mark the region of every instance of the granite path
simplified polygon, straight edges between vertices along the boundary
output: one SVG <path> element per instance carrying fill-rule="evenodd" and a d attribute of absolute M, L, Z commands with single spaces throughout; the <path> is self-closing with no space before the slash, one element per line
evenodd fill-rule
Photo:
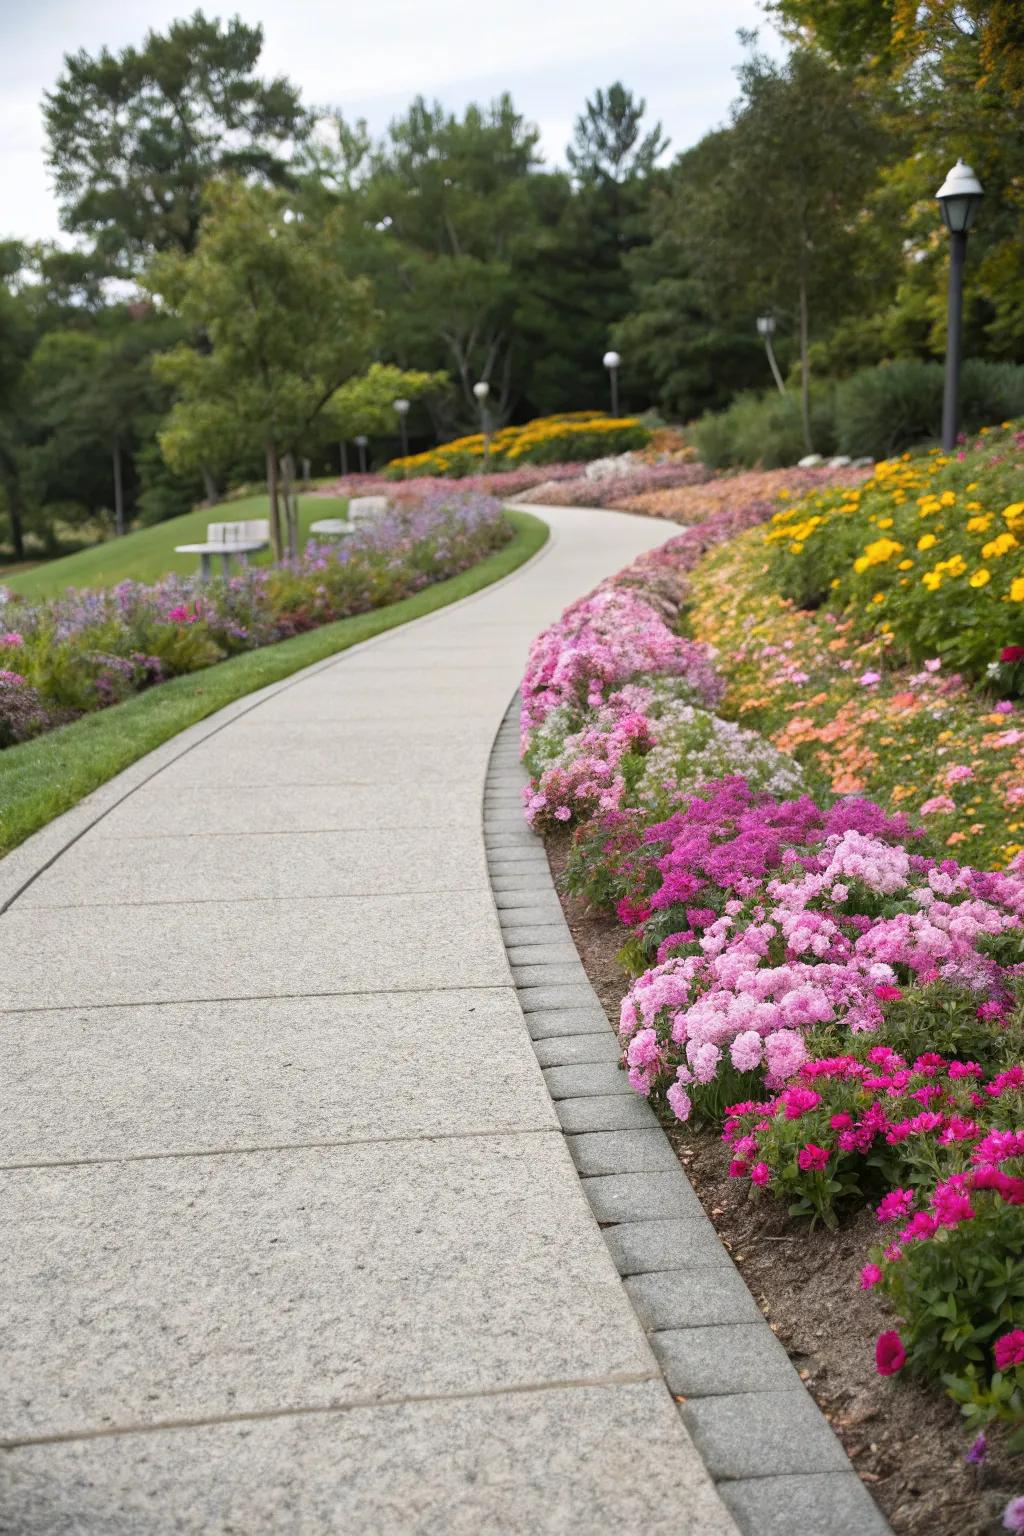
<path fill-rule="evenodd" d="M 0 964 L 2 1225 L 0 1531 L 25 1536 L 160 1536 L 172 1532 L 454 1536 L 531 1531 L 731 1536 L 735 1529 L 685 1429 L 582 1191 L 517 1002 L 488 880 L 480 808 L 489 755 L 533 635 L 571 600 L 674 531 L 654 521 L 580 509 L 555 509 L 549 546 L 519 573 L 474 598 L 331 659 L 187 732 L 0 863 Z"/>

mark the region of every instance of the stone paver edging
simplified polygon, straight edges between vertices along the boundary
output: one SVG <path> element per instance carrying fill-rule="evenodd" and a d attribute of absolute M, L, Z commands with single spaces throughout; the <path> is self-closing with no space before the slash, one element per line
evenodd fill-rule
<path fill-rule="evenodd" d="M 847 1455 L 769 1326 L 704 1211 L 651 1107 L 634 1093 L 618 1064 L 619 1046 L 578 955 L 553 884 L 544 848 L 522 819 L 521 790 L 527 778 L 518 758 L 518 697 L 499 729 L 488 771 L 484 799 L 484 827 L 490 876 L 506 951 L 530 1035 L 583 1189 L 689 1432 L 744 1536 L 891 1536 L 890 1527 L 848 1461 Z"/>

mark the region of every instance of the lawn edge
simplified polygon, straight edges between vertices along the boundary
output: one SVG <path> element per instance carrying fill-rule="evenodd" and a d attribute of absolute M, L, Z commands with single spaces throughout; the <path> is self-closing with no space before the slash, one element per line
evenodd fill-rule
<path fill-rule="evenodd" d="M 552 529 L 542 518 L 518 508 L 505 509 L 517 528 L 517 537 L 527 535 L 530 523 L 540 524 L 545 534 L 539 546 L 526 552 L 515 568 L 482 583 L 466 595 L 439 602 L 427 612 L 393 622 L 387 620 L 399 603 L 386 606 L 357 618 L 380 621 L 376 632 L 364 638 L 342 643 L 327 656 L 301 666 L 271 683 L 245 693 L 168 735 L 163 741 L 108 778 L 93 785 L 73 805 L 42 821 L 0 858 L 0 915 L 7 910 L 33 881 L 94 826 L 137 789 L 213 735 L 275 695 L 322 670 L 335 665 L 350 652 L 373 646 L 394 630 L 425 624 L 447 610 L 466 604 L 512 580 L 547 555 L 553 543 Z M 457 581 L 503 553 L 500 549 L 470 570 L 448 580 Z M 417 596 L 429 594 L 445 584 L 441 581 Z M 194 676 L 201 679 L 209 669 L 205 669 Z M 255 655 L 275 649 L 263 647 Z"/>

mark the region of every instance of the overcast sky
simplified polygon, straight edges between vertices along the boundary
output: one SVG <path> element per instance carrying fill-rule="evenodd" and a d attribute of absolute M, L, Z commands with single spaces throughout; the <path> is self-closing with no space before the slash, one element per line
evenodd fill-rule
<path fill-rule="evenodd" d="M 592 89 L 619 78 L 647 100 L 649 113 L 661 120 L 678 151 L 724 120 L 735 93 L 734 67 L 741 55 L 737 29 L 758 27 L 764 45 L 778 46 L 755 0 L 505 0 L 242 0 L 222 5 L 205 0 L 207 14 L 233 14 L 265 26 L 264 73 L 285 73 L 299 86 L 306 104 L 340 107 L 347 117 L 364 117 L 378 131 L 419 92 L 455 110 L 510 89 L 519 110 L 540 126 L 546 160 L 562 164 L 574 119 Z M 61 72 L 63 55 L 78 50 L 120 49 L 196 8 L 197 0 L 0 0 L 0 237 L 49 238 L 58 234 L 58 218 L 44 157 L 41 98 Z"/>

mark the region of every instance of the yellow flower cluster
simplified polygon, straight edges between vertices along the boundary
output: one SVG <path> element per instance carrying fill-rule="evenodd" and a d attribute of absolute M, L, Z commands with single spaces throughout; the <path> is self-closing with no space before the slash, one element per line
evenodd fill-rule
<path fill-rule="evenodd" d="M 959 666 L 977 672 L 997 659 L 1002 645 L 1024 643 L 1024 521 L 1024 500 L 1018 500 L 1024 467 L 1024 433 L 1013 424 L 988 431 L 972 447 L 953 456 L 937 451 L 880 462 L 860 488 L 827 491 L 786 505 L 776 513 L 763 536 L 770 553 L 770 569 L 781 593 L 799 606 L 813 608 L 828 600 L 865 630 L 873 624 L 883 602 L 895 645 L 908 657 L 926 657 L 942 650 L 946 637 Z"/>
<path fill-rule="evenodd" d="M 535 419 L 521 426 L 505 426 L 490 436 L 489 450 L 492 467 L 511 467 L 524 462 L 555 462 L 561 460 L 586 459 L 644 446 L 651 434 L 636 417 L 610 417 L 599 411 L 582 411 Z M 464 474 L 482 466 L 488 446 L 481 432 L 447 442 L 427 452 L 394 459 L 387 465 L 387 470 L 401 476 Z"/>

